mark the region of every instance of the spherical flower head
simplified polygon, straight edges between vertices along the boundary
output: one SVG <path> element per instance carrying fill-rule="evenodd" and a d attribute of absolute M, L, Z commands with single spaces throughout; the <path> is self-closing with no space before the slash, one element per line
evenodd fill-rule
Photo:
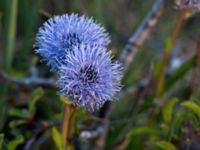
<path fill-rule="evenodd" d="M 101 46 L 103 47 L 108 45 L 110 42 L 109 36 L 105 29 L 98 24 L 91 18 L 89 18 L 85 16 L 79 16 L 78 14 L 74 14 L 68 15 L 69 14 L 65 14 L 60 16 L 56 16 L 50 19 L 46 22 L 43 25 L 39 30 L 36 36 L 36 42 L 34 46 L 36 50 L 36 52 L 40 54 L 43 58 L 43 60 L 46 60 L 52 69 L 53 70 L 57 70 L 60 65 L 64 63 L 63 59 L 68 52 L 72 50 L 74 46 L 76 46 L 80 44 L 87 44 Z"/>
<path fill-rule="evenodd" d="M 106 52 L 106 49 L 103 47 L 87 45 L 82 45 L 74 47 L 73 51 L 69 53 L 66 57 L 67 65 L 63 65 L 59 68 L 60 72 L 60 77 L 58 81 L 58 85 L 60 89 L 60 94 L 66 97 L 73 102 L 79 106 L 87 108 L 89 111 L 93 111 L 99 108 L 103 105 L 105 101 L 110 100 L 110 101 L 115 100 L 115 94 L 121 90 L 120 82 L 122 75 L 122 69 L 120 64 L 116 62 L 114 63 L 111 62 L 110 53 Z"/>

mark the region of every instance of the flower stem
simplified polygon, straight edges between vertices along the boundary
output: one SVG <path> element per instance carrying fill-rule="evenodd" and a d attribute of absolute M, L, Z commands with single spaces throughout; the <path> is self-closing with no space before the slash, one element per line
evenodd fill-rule
<path fill-rule="evenodd" d="M 71 104 L 65 104 L 64 107 L 63 117 L 61 129 L 61 133 L 64 146 L 64 150 L 65 150 L 69 149 L 70 145 L 69 146 L 69 141 L 72 137 L 74 132 L 74 122 L 75 114 L 75 110 Z"/>

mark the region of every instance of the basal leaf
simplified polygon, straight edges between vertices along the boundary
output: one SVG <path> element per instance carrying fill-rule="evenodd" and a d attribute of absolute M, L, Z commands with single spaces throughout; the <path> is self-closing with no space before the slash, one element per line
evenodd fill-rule
<path fill-rule="evenodd" d="M 166 141 L 159 141 L 161 142 L 157 142 L 156 145 L 163 150 L 177 150 L 175 146 L 171 143 Z"/>
<path fill-rule="evenodd" d="M 9 115 L 12 116 L 22 118 L 26 119 L 24 118 L 30 118 L 31 115 L 30 114 L 28 110 L 27 109 L 23 109 L 11 108 L 9 111 Z"/>
<path fill-rule="evenodd" d="M 193 101 L 189 100 L 190 101 L 186 101 L 182 103 L 181 102 L 181 106 L 182 106 L 189 109 L 195 113 L 200 117 L 200 105 Z"/>
<path fill-rule="evenodd" d="M 25 119 L 22 119 L 18 120 L 13 120 L 9 122 L 9 126 L 10 128 L 14 128 L 15 127 L 26 123 L 27 121 Z"/>
<path fill-rule="evenodd" d="M 127 137 L 128 138 L 132 136 L 144 134 L 148 134 L 152 135 L 153 133 L 153 135 L 157 134 L 155 135 L 159 134 L 158 130 L 154 129 L 155 128 L 145 127 L 136 127 L 138 128 L 134 128 L 128 132 Z"/>
<path fill-rule="evenodd" d="M 164 104 L 164 106 L 162 110 L 163 118 L 165 123 L 169 124 L 171 121 L 173 108 L 174 106 L 178 101 L 178 99 L 177 98 L 173 98 L 169 100 Z"/>
<path fill-rule="evenodd" d="M 40 87 L 36 89 L 32 92 L 32 93 L 28 102 L 29 102 L 28 105 L 30 113 L 33 114 L 35 113 L 35 105 L 40 98 L 40 97 L 44 95 L 44 90 Z"/>
<path fill-rule="evenodd" d="M 8 144 L 8 150 L 15 150 L 17 146 L 23 142 L 24 140 L 23 136 L 19 136 L 17 137 Z"/>
<path fill-rule="evenodd" d="M 56 146 L 58 149 L 59 150 L 64 150 L 64 144 L 63 144 L 60 132 L 54 127 L 52 130 L 52 137 L 54 141 Z"/>

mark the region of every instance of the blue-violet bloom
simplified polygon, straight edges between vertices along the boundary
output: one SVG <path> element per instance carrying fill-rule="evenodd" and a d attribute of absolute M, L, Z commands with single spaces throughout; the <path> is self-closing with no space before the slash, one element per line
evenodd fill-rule
<path fill-rule="evenodd" d="M 62 64 L 59 68 L 60 72 L 59 70 L 60 77 L 58 81 L 58 86 L 60 89 L 60 94 L 66 97 L 80 107 L 86 107 L 89 111 L 93 111 L 101 107 L 105 101 L 111 100 L 109 101 L 115 100 L 115 94 L 121 90 L 120 82 L 122 75 L 122 69 L 120 64 L 116 62 L 112 63 L 111 61 L 110 52 L 106 52 L 106 48 L 93 45 L 87 45 L 81 44 L 81 45 L 73 47 L 73 51 L 69 52 L 64 59 L 67 63 L 67 65 Z"/>
<path fill-rule="evenodd" d="M 39 30 L 36 36 L 36 42 L 34 46 L 36 50 L 37 53 L 39 53 L 52 69 L 57 71 L 59 66 L 66 63 L 63 59 L 68 52 L 75 49 L 72 47 L 82 44 L 87 44 L 100 46 L 105 47 L 110 43 L 110 38 L 108 34 L 105 29 L 98 24 L 91 18 L 84 16 L 80 16 L 77 14 L 73 14 L 69 15 L 67 14 L 63 14 L 65 15 L 57 16 L 53 17 L 43 24 L 43 26 L 39 28 Z"/>

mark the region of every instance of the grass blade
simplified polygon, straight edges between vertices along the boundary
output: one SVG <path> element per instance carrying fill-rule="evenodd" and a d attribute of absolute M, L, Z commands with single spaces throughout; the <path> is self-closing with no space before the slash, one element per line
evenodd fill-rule
<path fill-rule="evenodd" d="M 8 22 L 8 29 L 6 39 L 6 43 L 5 54 L 6 54 L 5 61 L 5 69 L 8 71 L 11 67 L 13 57 L 14 49 L 15 40 L 16 30 L 17 15 L 17 11 L 18 7 L 17 8 L 18 2 L 18 0 L 11 0 L 10 7 L 10 14 Z"/>

